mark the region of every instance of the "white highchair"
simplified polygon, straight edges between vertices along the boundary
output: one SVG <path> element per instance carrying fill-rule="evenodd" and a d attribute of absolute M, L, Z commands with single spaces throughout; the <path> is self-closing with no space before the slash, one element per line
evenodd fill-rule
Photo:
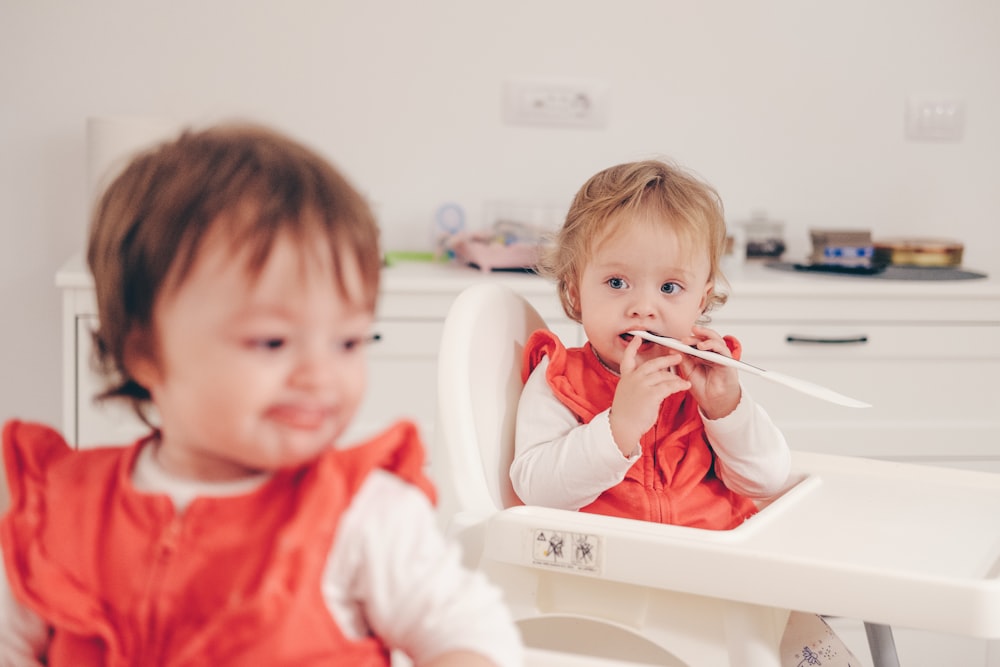
<path fill-rule="evenodd" d="M 431 458 L 447 529 L 463 543 L 467 565 L 482 569 L 501 587 L 525 638 L 533 664 L 655 664 L 659 665 L 777 667 L 780 638 L 790 609 L 866 620 L 875 666 L 897 665 L 889 625 L 996 639 L 1000 634 L 1000 475 L 800 452 L 793 453 L 793 472 L 786 490 L 740 527 L 729 531 L 710 531 L 517 504 L 509 479 L 523 344 L 530 333 L 546 324 L 524 299 L 501 285 L 483 284 L 468 288 L 454 302 L 446 320 L 440 347 L 438 382 L 439 409 Z"/>

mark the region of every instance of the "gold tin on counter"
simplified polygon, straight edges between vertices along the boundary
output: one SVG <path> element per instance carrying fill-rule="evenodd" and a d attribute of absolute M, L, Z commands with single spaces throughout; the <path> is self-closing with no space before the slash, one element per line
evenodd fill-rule
<path fill-rule="evenodd" d="M 898 266 L 940 267 L 957 267 L 961 265 L 964 247 L 962 243 L 953 240 L 943 239 L 912 237 L 914 238 L 888 238 L 874 241 L 874 261 L 880 264 Z"/>

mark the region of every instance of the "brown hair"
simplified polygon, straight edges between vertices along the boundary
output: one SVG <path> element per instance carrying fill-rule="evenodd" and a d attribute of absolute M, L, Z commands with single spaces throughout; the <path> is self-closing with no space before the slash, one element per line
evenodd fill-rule
<path fill-rule="evenodd" d="M 263 268 L 278 235 L 291 233 L 304 250 L 314 251 L 317 237 L 326 239 L 340 292 L 348 299 L 341 258 L 349 257 L 360 270 L 364 283 L 363 306 L 374 312 L 380 273 L 377 226 L 369 206 L 347 180 L 321 156 L 299 143 L 266 128 L 248 125 L 225 125 L 198 131 L 189 131 L 136 157 L 110 185 L 97 202 L 90 230 L 87 259 L 95 284 L 100 327 L 94 332 L 96 365 L 108 383 L 100 398 L 123 397 L 128 399 L 144 421 L 150 392 L 131 377 L 125 365 L 127 340 L 135 332 L 151 332 L 154 305 L 168 279 L 175 288 L 183 282 L 194 262 L 202 241 L 210 229 L 222 224 L 234 247 L 247 250 L 251 275 Z"/>
<path fill-rule="evenodd" d="M 576 194 L 568 212 L 565 222 L 539 263 L 539 273 L 556 280 L 558 292 L 564 311 L 572 320 L 581 321 L 579 306 L 573 298 L 584 265 L 590 259 L 596 243 L 619 233 L 640 218 L 669 226 L 677 233 L 682 243 L 693 249 L 707 248 L 710 260 L 710 280 L 714 284 L 705 308 L 705 313 L 725 302 L 727 296 L 713 287 L 724 280 L 719 264 L 726 243 L 726 230 L 722 203 L 714 188 L 679 168 L 661 161 L 647 160 L 621 164 L 604 170 L 591 177 Z"/>

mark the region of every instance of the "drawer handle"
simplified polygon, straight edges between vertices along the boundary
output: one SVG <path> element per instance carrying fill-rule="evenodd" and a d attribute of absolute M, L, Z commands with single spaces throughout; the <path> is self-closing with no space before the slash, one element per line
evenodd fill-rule
<path fill-rule="evenodd" d="M 863 334 L 853 336 L 837 337 L 823 337 L 807 336 L 792 334 L 786 336 L 786 343 L 823 344 L 863 344 L 868 342 L 868 336 Z"/>

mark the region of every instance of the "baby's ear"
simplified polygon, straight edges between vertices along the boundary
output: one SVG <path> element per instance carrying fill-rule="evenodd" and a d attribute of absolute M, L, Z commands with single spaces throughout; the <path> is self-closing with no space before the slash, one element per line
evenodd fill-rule
<path fill-rule="evenodd" d="M 160 376 L 160 371 L 155 352 L 155 347 L 152 333 L 145 329 L 137 328 L 131 330 L 126 337 L 124 355 L 124 365 L 129 377 L 148 391 L 153 386 L 158 383 Z"/>
<path fill-rule="evenodd" d="M 577 285 L 573 284 L 571 285 L 567 285 L 565 289 L 565 294 L 568 302 L 572 309 L 577 315 L 578 318 L 581 311 L 580 308 L 579 289 Z"/>
<path fill-rule="evenodd" d="M 700 310 L 703 315 L 709 307 L 710 299 L 714 291 L 715 282 L 711 280 L 706 283 L 700 302 Z"/>

